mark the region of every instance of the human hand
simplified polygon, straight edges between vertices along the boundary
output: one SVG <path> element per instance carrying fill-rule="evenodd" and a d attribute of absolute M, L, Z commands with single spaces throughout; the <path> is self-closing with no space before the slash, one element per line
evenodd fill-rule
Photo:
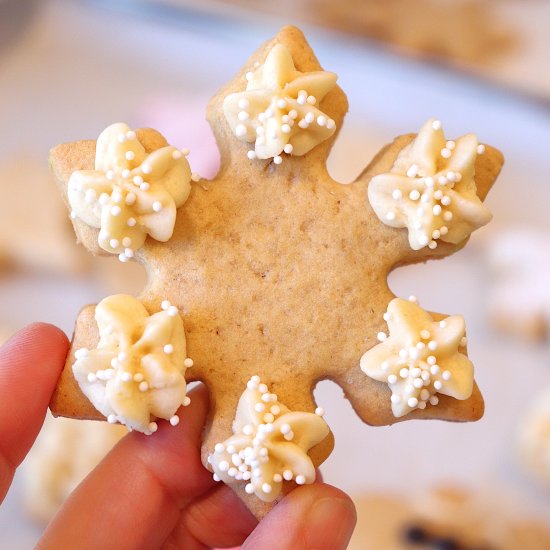
<path fill-rule="evenodd" d="M 229 487 L 215 482 L 200 461 L 200 439 L 208 411 L 208 393 L 203 385 L 190 392 L 192 404 L 179 413 L 182 420 L 176 428 L 162 422 L 153 437 L 133 432 L 122 439 L 119 443 L 71 495 L 47 528 L 37 548 L 41 550 L 67 548 L 92 549 L 200 549 L 241 545 L 243 549 L 335 550 L 346 547 L 356 521 L 355 510 L 349 497 L 339 490 L 321 482 L 298 488 L 283 499 L 259 524 Z M 0 349 L 0 501 L 5 497 L 16 468 L 23 460 L 40 430 L 52 392 L 64 364 L 69 344 L 64 334 L 53 326 L 36 323 L 18 333 Z"/>

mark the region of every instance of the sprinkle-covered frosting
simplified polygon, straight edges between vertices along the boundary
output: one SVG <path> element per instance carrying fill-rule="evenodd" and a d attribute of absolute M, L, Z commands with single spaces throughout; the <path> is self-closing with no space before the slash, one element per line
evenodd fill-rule
<path fill-rule="evenodd" d="M 424 409 L 428 404 L 437 405 L 439 400 L 436 394 L 444 394 L 463 401 L 470 397 L 473 389 L 474 371 L 472 363 L 459 349 L 466 345 L 464 318 L 460 316 L 451 316 L 437 322 L 413 300 L 408 301 L 397 298 L 390 302 L 384 317 L 389 329 L 389 337 L 384 331 L 378 334 L 379 343 L 363 355 L 359 364 L 366 375 L 376 380 L 387 383 L 392 392 L 391 399 L 392 410 L 395 417 L 401 417 L 416 409 Z"/>
<path fill-rule="evenodd" d="M 186 396 L 185 371 L 194 364 L 186 355 L 186 343 L 183 322 L 178 310 L 166 300 L 162 302 L 162 311 L 150 316 L 141 302 L 131 296 L 122 294 L 107 297 L 97 305 L 95 313 L 100 338 L 96 349 L 90 350 L 83 348 L 76 351 L 73 372 L 81 390 L 110 423 L 122 423 L 130 429 L 150 434 L 157 430 L 156 418 L 167 419 L 174 426 L 178 424 L 179 418 L 176 413 L 180 405 L 188 406 L 190 398 Z"/>
<path fill-rule="evenodd" d="M 254 149 L 248 150 L 248 159 L 265 159 L 272 158 L 275 164 L 281 164 L 283 153 L 299 156 L 305 154 L 318 144 L 332 135 L 336 127 L 335 121 L 319 109 L 320 102 L 336 83 L 337 75 L 331 72 L 317 71 L 303 73 L 295 69 L 293 60 L 287 48 L 281 44 L 277 44 L 270 50 L 264 63 L 253 71 L 246 74 L 247 83 L 246 91 L 231 94 L 225 98 L 223 105 L 224 114 L 233 132 L 240 140 L 254 144 Z"/>
<path fill-rule="evenodd" d="M 259 376 L 253 376 L 247 384 L 247 388 L 241 396 L 233 425 L 233 435 L 223 443 L 216 444 L 213 452 L 208 459 L 214 471 L 214 479 L 230 483 L 241 481 L 246 483 L 245 489 L 248 494 L 254 494 L 263 501 L 272 502 L 280 493 L 283 481 L 295 481 L 298 485 L 311 484 L 315 479 L 315 467 L 307 453 L 311 448 L 322 441 L 329 433 L 329 428 L 322 416 L 325 412 L 320 408 L 316 409 L 315 414 L 304 412 L 293 412 L 278 401 L 277 395 L 269 392 L 267 386 L 261 382 Z"/>
<path fill-rule="evenodd" d="M 176 216 L 176 209 L 185 202 L 190 192 L 191 174 L 189 164 L 183 152 L 171 146 L 165 146 L 148 155 L 134 132 L 125 123 L 116 123 L 105 129 L 98 138 L 96 149 L 95 170 L 82 170 L 72 173 L 68 183 L 68 199 L 72 209 L 70 217 L 80 219 L 89 226 L 99 229 L 98 242 L 102 249 L 113 254 L 118 254 L 121 261 L 128 261 L 143 244 L 148 234 L 157 241 L 166 242 L 172 237 Z"/>
<path fill-rule="evenodd" d="M 440 122 L 432 119 L 425 124 L 414 141 L 401 151 L 389 173 L 377 175 L 370 182 L 368 192 L 369 201 L 377 216 L 384 224 L 397 228 L 407 227 L 411 249 L 418 250 L 427 246 L 432 249 L 436 248 L 439 240 L 456 244 L 461 242 L 476 229 L 488 223 L 492 217 L 491 213 L 478 197 L 474 178 L 476 157 L 485 151 L 484 145 L 479 144 L 475 134 L 468 134 L 455 141 L 446 141 Z"/>

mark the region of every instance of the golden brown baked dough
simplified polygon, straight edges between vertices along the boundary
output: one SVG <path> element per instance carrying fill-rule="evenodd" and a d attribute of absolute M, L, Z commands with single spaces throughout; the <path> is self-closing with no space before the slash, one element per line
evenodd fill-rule
<path fill-rule="evenodd" d="M 387 385 L 366 377 L 358 366 L 362 354 L 376 343 L 376 334 L 386 327 L 382 317 L 393 295 L 387 285 L 388 272 L 399 266 L 447 256 L 464 246 L 441 243 L 437 249 L 410 250 L 406 231 L 382 225 L 367 202 L 367 186 L 372 176 L 389 170 L 401 149 L 415 137 L 405 134 L 383 149 L 353 184 L 344 186 L 332 180 L 326 171 L 326 160 L 336 134 L 301 157 L 287 156 L 282 164 L 246 158 L 248 146 L 235 138 L 222 113 L 222 101 L 230 93 L 245 89 L 245 73 L 262 61 L 276 42 L 287 46 L 299 71 L 320 70 L 320 65 L 299 29 L 287 26 L 249 59 L 239 74 L 211 100 L 207 114 L 221 152 L 221 168 L 215 180 L 194 183 L 189 199 L 179 210 L 173 237 L 165 244 L 148 239 L 135 258 L 147 267 L 150 281 L 140 298 L 150 312 L 159 311 L 162 300 L 168 299 L 179 308 L 185 322 L 188 354 L 195 362 L 187 377 L 205 382 L 211 393 L 211 411 L 203 442 L 202 456 L 204 465 L 216 442 L 228 439 L 238 400 L 251 376 L 257 374 L 290 410 L 314 412 L 313 389 L 318 381 L 329 378 L 341 386 L 358 415 L 370 425 L 394 424 Z M 96 347 L 98 336 L 93 305 L 82 309 L 76 324 L 72 348 L 51 404 L 53 414 L 83 418 L 102 418 L 77 386 L 71 370 L 75 349 Z M 76 170 L 93 168 L 95 141 L 84 141 L 57 146 L 51 153 L 51 164 L 65 198 L 69 176 Z M 462 402 L 443 396 L 439 405 L 410 413 L 404 418 L 437 418 L 456 421 L 478 420 L 483 414 L 483 401 L 477 385 L 471 397 Z M 489 146 L 476 165 L 476 179 L 479 197 L 484 199 L 502 166 L 502 155 Z M 344 92 L 335 86 L 322 101 L 322 108 L 340 127 L 348 106 Z M 73 221 L 79 239 L 93 254 L 102 254 L 97 244 L 97 231 L 77 220 Z M 148 152 L 167 145 L 162 135 L 147 128 L 136 133 Z M 315 465 L 322 464 L 333 448 L 332 434 L 309 452 Z M 271 507 L 244 492 L 242 484 L 235 489 L 259 518 Z M 295 484 L 286 483 L 283 494 Z"/>

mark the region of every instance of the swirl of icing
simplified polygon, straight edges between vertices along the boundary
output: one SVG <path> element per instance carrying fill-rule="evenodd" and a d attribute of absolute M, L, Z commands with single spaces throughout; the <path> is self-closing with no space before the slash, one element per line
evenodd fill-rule
<path fill-rule="evenodd" d="M 225 98 L 223 105 L 224 114 L 232 130 L 240 140 L 255 144 L 253 150 L 248 151 L 248 159 L 273 159 L 276 164 L 282 162 L 281 153 L 285 153 L 299 156 L 303 155 L 334 133 L 336 126 L 335 122 L 318 108 L 321 101 L 336 83 L 337 75 L 331 72 L 317 71 L 302 73 L 296 69 L 291 55 L 285 45 L 277 44 L 269 52 L 263 65 L 246 75 L 247 81 L 246 91 L 231 94 Z"/>
<path fill-rule="evenodd" d="M 189 198 L 191 173 L 188 161 L 181 151 L 171 146 L 162 147 L 148 155 L 134 132 L 125 123 L 115 123 L 104 130 L 97 140 L 95 164 L 95 170 L 80 170 L 73 173 L 68 181 L 68 199 L 72 209 L 71 217 L 80 219 L 89 226 L 99 229 L 98 242 L 102 249 L 113 254 L 118 254 L 121 261 L 128 261 L 143 244 L 148 234 L 157 241 L 166 242 L 171 238 L 176 220 L 176 210 Z"/>
<path fill-rule="evenodd" d="M 215 445 L 214 453 L 210 455 L 208 460 L 215 472 L 214 479 L 230 483 L 238 481 L 247 481 L 245 489 L 248 494 L 254 494 L 264 502 L 273 502 L 281 492 L 283 480 L 289 481 L 293 479 L 298 485 L 314 483 L 315 479 L 315 467 L 306 452 L 321 441 L 329 434 L 329 427 L 321 417 L 324 412 L 319 407 L 315 413 L 293 412 L 279 402 L 276 395 L 269 393 L 267 386 L 261 383 L 259 376 L 253 376 L 247 384 L 247 388 L 240 398 L 233 426 L 233 435 L 225 441 Z"/>
<path fill-rule="evenodd" d="M 458 351 L 466 345 L 464 318 L 460 316 L 450 316 L 439 322 L 434 322 L 431 316 L 415 303 L 397 298 L 390 302 L 384 317 L 389 329 L 389 338 L 383 331 L 377 335 L 381 343 L 373 347 L 362 356 L 360 366 L 366 375 L 378 381 L 387 382 L 392 392 L 391 399 L 392 410 L 395 417 L 401 417 L 416 409 L 425 409 L 428 403 L 436 406 L 438 402 L 437 392 L 463 401 L 470 397 L 473 391 L 474 371 L 473 365 L 466 355 Z"/>
<path fill-rule="evenodd" d="M 188 405 L 191 401 L 186 395 L 185 371 L 192 366 L 192 360 L 186 357 L 186 343 L 183 322 L 177 308 L 165 300 L 162 304 L 163 310 L 150 316 L 143 304 L 132 296 L 119 294 L 105 298 L 96 307 L 95 314 L 100 336 L 97 348 L 92 350 L 81 348 L 75 352 L 76 360 L 72 368 L 80 388 L 93 405 L 112 423 L 118 422 L 125 425 L 130 429 L 139 431 L 149 435 L 157 430 L 156 418 L 168 419 L 174 427 L 180 420 L 176 413 L 180 405 Z"/>
<path fill-rule="evenodd" d="M 386 225 L 397 228 L 407 227 L 411 249 L 418 250 L 426 246 L 432 249 L 436 248 L 438 240 L 456 244 L 461 242 L 476 229 L 488 223 L 492 218 L 491 213 L 478 197 L 474 177 L 476 156 L 484 152 L 485 147 L 479 144 L 475 134 L 468 134 L 455 141 L 446 141 L 439 121 L 431 119 L 425 124 L 412 142 L 401 150 L 390 172 L 374 176 L 369 184 L 368 193 L 369 202 L 379 219 Z"/>

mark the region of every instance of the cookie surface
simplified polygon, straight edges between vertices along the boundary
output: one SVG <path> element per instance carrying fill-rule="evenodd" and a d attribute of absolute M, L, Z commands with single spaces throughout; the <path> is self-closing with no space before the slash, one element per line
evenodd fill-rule
<path fill-rule="evenodd" d="M 258 375 L 290 410 L 314 412 L 313 389 L 318 381 L 329 378 L 341 386 L 358 415 L 370 425 L 388 425 L 400 420 L 393 415 L 387 386 L 364 375 L 358 366 L 362 354 L 376 344 L 376 334 L 386 327 L 382 316 L 393 295 L 387 285 L 388 273 L 398 266 L 444 257 L 465 246 L 443 243 L 436 249 L 410 250 L 406 231 L 382 225 L 366 200 L 368 183 L 374 175 L 389 171 L 404 146 L 411 142 L 415 135 L 403 135 L 384 148 L 353 184 L 344 186 L 332 180 L 326 170 L 326 159 L 336 134 L 301 157 L 287 156 L 282 164 L 247 158 L 247 145 L 236 140 L 225 120 L 221 107 L 225 97 L 244 88 L 247 74 L 279 42 L 287 47 L 299 72 L 320 70 L 320 65 L 299 30 L 288 26 L 250 58 L 241 72 L 211 100 L 208 114 L 221 154 L 221 168 L 215 180 L 194 183 L 188 201 L 179 209 L 173 236 L 166 244 L 148 239 L 135 257 L 148 268 L 149 282 L 140 299 L 150 312 L 158 311 L 162 300 L 169 299 L 181 312 L 185 326 L 188 354 L 195 362 L 186 379 L 204 381 L 210 390 L 211 410 L 204 437 L 202 455 L 205 466 L 215 443 L 229 438 L 239 398 L 251 376 Z M 93 305 L 82 309 L 76 324 L 72 349 L 51 404 L 53 414 L 83 418 L 102 417 L 79 390 L 71 370 L 75 349 L 96 347 L 98 334 Z M 86 141 L 57 146 L 51 153 L 51 163 L 64 195 L 72 172 L 93 167 L 96 142 Z M 436 418 L 459 421 L 477 420 L 483 413 L 483 400 L 476 385 L 470 398 L 462 402 L 443 396 L 438 406 L 414 411 L 404 418 Z M 502 166 L 502 154 L 489 147 L 475 165 L 478 197 L 484 199 Z M 340 127 L 348 106 L 343 90 L 335 86 L 323 99 L 322 108 Z M 101 253 L 96 241 L 98 232 L 75 219 L 75 227 L 79 240 L 94 254 Z M 334 437 L 330 435 L 308 453 L 317 467 L 332 451 Z M 140 130 L 136 135 L 149 152 L 167 144 L 154 130 Z M 246 494 L 240 484 L 236 489 L 256 516 L 263 516 L 271 507 Z M 286 483 L 283 494 L 293 487 Z"/>

